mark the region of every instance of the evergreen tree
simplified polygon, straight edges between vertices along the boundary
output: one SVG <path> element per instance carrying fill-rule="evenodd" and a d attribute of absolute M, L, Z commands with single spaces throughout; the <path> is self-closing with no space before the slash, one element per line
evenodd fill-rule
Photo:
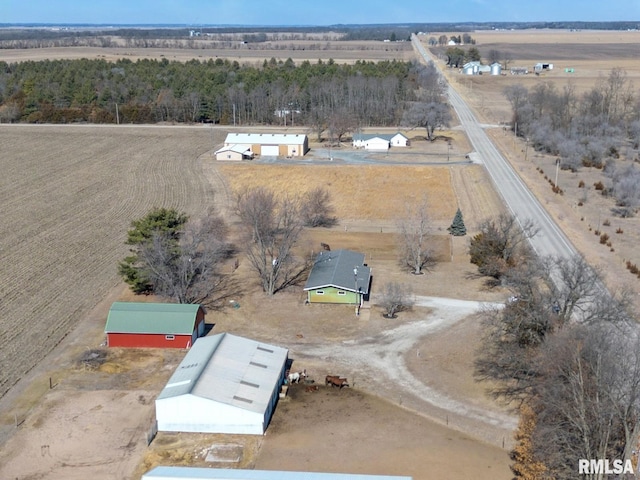
<path fill-rule="evenodd" d="M 467 234 L 462 214 L 460 209 L 458 208 L 452 223 L 448 230 L 451 235 L 458 236 L 463 236 Z"/>
<path fill-rule="evenodd" d="M 151 211 L 144 217 L 132 222 L 132 229 L 128 231 L 127 244 L 131 246 L 131 255 L 126 257 L 119 265 L 119 272 L 125 282 L 129 284 L 133 292 L 137 294 L 153 292 L 153 286 L 145 273 L 139 257 L 140 252 L 151 242 L 155 233 L 164 233 L 176 247 L 180 236 L 180 231 L 188 219 L 187 215 L 174 209 L 156 208 Z"/>

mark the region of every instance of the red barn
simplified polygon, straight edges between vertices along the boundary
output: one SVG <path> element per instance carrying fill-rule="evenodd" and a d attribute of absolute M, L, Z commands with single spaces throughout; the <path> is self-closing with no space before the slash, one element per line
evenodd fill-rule
<path fill-rule="evenodd" d="M 205 327 L 204 317 L 205 313 L 202 307 L 196 304 L 150 303 L 126 302 L 114 302 L 110 309 L 105 328 L 107 336 L 107 343 L 109 347 L 119 347 L 186 348 L 191 347 L 198 337 L 203 335 Z"/>

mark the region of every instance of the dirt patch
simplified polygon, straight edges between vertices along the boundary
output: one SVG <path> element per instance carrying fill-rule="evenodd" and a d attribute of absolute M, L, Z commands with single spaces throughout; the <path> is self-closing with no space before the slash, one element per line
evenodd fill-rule
<path fill-rule="evenodd" d="M 429 478 L 452 478 L 509 479 L 508 457 L 502 449 L 477 442 L 464 435 L 442 427 L 401 408 L 356 389 L 319 386 L 317 391 L 307 392 L 304 385 L 295 385 L 290 389 L 289 400 L 279 404 L 255 464 L 256 469 L 280 469 L 304 471 L 345 472 L 364 474 L 407 475 L 417 480 Z"/>

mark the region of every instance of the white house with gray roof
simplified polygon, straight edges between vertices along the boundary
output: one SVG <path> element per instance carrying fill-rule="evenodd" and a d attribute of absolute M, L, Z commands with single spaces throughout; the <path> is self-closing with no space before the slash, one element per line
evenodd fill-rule
<path fill-rule="evenodd" d="M 285 133 L 229 133 L 224 142 L 224 147 L 232 147 L 237 148 L 243 151 L 250 150 L 253 155 L 290 157 L 297 156 L 304 156 L 309 149 L 308 138 L 305 134 Z"/>
<path fill-rule="evenodd" d="M 304 288 L 307 293 L 307 299 L 309 303 L 336 303 L 360 305 L 369 294 L 369 289 L 371 278 L 371 270 L 364 262 L 365 257 L 363 253 L 347 250 L 336 250 L 334 251 L 323 251 L 317 256 Z"/>
<path fill-rule="evenodd" d="M 408 146 L 409 142 L 408 138 L 400 132 L 393 134 L 366 134 L 358 133 L 353 135 L 352 140 L 353 147 L 358 148 L 363 148 L 367 150 L 374 150 L 385 151 L 392 147 L 404 147 Z"/>
<path fill-rule="evenodd" d="M 155 401 L 158 431 L 240 434 L 263 434 L 272 416 L 283 380 L 288 357 L 288 349 L 225 333 L 201 338 L 194 343 Z"/>

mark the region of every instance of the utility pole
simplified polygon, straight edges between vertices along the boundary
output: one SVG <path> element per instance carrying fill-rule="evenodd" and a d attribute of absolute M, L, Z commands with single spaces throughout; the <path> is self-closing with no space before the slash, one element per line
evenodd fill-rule
<path fill-rule="evenodd" d="M 119 124 L 119 114 L 118 105 L 119 104 L 115 103 L 116 113 L 116 122 L 118 126 Z"/>

